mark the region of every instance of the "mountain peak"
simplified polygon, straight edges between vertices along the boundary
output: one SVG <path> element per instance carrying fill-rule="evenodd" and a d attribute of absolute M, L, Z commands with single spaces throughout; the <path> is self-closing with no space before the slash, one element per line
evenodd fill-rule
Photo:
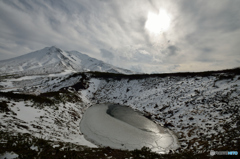
<path fill-rule="evenodd" d="M 57 46 L 52 46 L 50 47 L 46 47 L 43 49 L 41 50 L 48 50 L 50 52 L 56 52 L 60 53 L 64 51 L 63 50 L 59 48 L 55 47 Z"/>

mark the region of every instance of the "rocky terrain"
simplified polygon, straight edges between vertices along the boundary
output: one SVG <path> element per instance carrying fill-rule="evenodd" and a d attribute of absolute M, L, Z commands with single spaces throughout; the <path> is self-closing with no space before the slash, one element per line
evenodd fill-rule
<path fill-rule="evenodd" d="M 210 150 L 221 151 L 239 151 L 240 135 L 240 68 L 236 69 L 212 72 L 190 73 L 156 74 L 150 75 L 143 74 L 135 75 L 128 75 L 109 73 L 92 72 L 84 73 L 62 73 L 46 75 L 22 76 L 1 76 L 0 87 L 0 102 L 1 106 L 0 119 L 0 128 L 1 134 L 7 134 L 1 136 L 1 147 L 7 147 L 0 152 L 4 154 L 5 152 L 18 154 L 13 145 L 19 145 L 11 139 L 17 136 L 21 139 L 23 135 L 29 134 L 32 141 L 39 140 L 47 141 L 47 145 L 54 150 L 65 151 L 64 149 L 80 151 L 105 151 L 105 149 L 95 149 L 96 145 L 94 145 L 85 140 L 79 129 L 79 125 L 82 115 L 91 104 L 98 103 L 105 103 L 109 102 L 123 104 L 138 110 L 157 123 L 172 130 L 178 136 L 181 147 L 175 151 L 170 151 L 169 153 L 179 154 L 195 155 L 209 155 Z M 37 152 L 39 153 L 45 151 L 38 145 L 28 144 L 29 151 Z M 105 158 L 110 157 L 107 152 Z M 9 146 L 9 141 L 13 142 Z M 128 157 L 132 157 L 129 153 Z"/>

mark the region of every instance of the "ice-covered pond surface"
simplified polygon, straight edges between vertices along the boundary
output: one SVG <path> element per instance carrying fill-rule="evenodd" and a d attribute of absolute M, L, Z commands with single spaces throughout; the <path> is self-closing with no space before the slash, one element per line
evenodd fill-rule
<path fill-rule="evenodd" d="M 167 153 L 171 149 L 175 149 L 179 147 L 178 143 L 177 138 L 171 131 L 156 124 L 152 121 L 143 116 L 138 112 L 128 107 L 116 104 L 106 103 L 108 104 L 97 104 L 92 106 L 87 109 L 83 116 L 80 126 L 81 131 L 84 135 L 86 139 L 98 145 L 103 146 L 108 146 L 112 148 L 132 150 L 136 149 L 140 149 L 144 146 L 149 147 L 152 151 L 160 153 Z"/>

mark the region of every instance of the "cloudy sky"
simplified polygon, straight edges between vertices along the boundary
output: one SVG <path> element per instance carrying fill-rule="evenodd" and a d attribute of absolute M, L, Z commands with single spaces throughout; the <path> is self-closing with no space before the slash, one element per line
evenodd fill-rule
<path fill-rule="evenodd" d="M 164 72 L 196 71 L 215 70 L 238 67 L 240 66 L 240 0 L 212 0 L 208 1 L 202 0 L 107 0 L 40 0 L 36 1 L 30 0 L 0 0 L 0 60 L 6 59 L 18 56 L 53 45 L 64 50 L 76 50 L 114 65 L 129 69 L 136 71 L 149 73 Z"/>

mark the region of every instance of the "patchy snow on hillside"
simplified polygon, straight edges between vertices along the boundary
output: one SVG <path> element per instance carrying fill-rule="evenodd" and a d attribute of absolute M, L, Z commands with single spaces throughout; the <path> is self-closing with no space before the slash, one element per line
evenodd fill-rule
<path fill-rule="evenodd" d="M 240 76 L 236 76 L 232 79 L 221 80 L 216 76 L 210 76 L 208 77 L 176 77 L 154 78 L 150 78 L 138 80 L 131 80 L 127 79 L 117 80 L 102 80 L 99 85 L 97 90 L 92 98 L 92 102 L 99 103 L 117 103 L 127 105 L 142 112 L 153 120 L 161 125 L 165 126 L 176 132 L 179 138 L 182 148 L 188 149 L 192 149 L 198 145 L 198 152 L 203 151 L 202 146 L 205 150 L 206 142 L 210 148 L 214 148 L 219 147 L 227 143 L 231 146 L 236 144 L 239 140 L 239 136 L 231 136 L 231 140 L 225 137 L 231 134 L 230 130 L 236 128 L 239 121 L 240 107 Z"/>
<path fill-rule="evenodd" d="M 12 77 L 7 77 L 0 81 L 0 91 L 4 92 L 12 90 L 19 93 L 37 94 L 48 92 L 56 92 L 63 89 L 80 97 L 82 102 L 63 102 L 41 108 L 33 105 L 33 103 L 12 100 L 2 97 L 0 101 L 7 101 L 11 112 L 7 113 L 0 112 L 0 130 L 12 132 L 30 133 L 37 137 L 43 136 L 50 140 L 75 143 L 81 145 L 95 146 L 85 140 L 79 129 L 79 125 L 82 115 L 91 104 L 100 103 L 117 103 L 129 106 L 142 112 L 143 114 L 157 123 L 172 130 L 178 137 L 182 150 L 193 150 L 198 153 L 217 149 L 227 145 L 231 148 L 236 147 L 240 139 L 239 135 L 240 119 L 239 115 L 240 113 L 240 75 L 215 74 L 208 76 L 202 76 L 198 75 L 190 76 L 177 76 L 155 77 L 134 78 L 128 78 L 128 77 L 117 79 L 106 77 L 102 78 L 92 77 L 91 74 L 74 74 L 70 73 L 65 75 L 45 75 L 30 77 L 21 77 L 21 81 Z M 23 116 L 26 114 L 31 114 L 28 116 Z"/>
<path fill-rule="evenodd" d="M 28 133 L 36 137 L 43 138 L 53 141 L 69 142 L 74 144 L 83 145 L 91 147 L 97 147 L 85 139 L 79 129 L 79 125 L 82 115 L 86 108 L 86 106 L 83 106 L 82 103 L 72 103 L 68 102 L 63 104 L 64 103 L 55 104 L 57 105 L 49 106 L 39 107 L 35 105 L 30 101 L 19 101 L 9 100 L 5 98 L 1 98 L 0 101 L 7 101 L 8 108 L 11 110 L 6 113 L 2 112 L 0 114 L 0 131 L 6 131 L 14 133 Z"/>
<path fill-rule="evenodd" d="M 37 94 L 47 92 L 52 92 L 57 91 L 65 87 L 68 87 L 73 85 L 78 82 L 81 78 L 81 76 L 73 77 L 71 77 L 72 73 L 68 71 L 66 71 L 61 73 L 55 74 L 44 75 L 32 76 L 23 76 L 25 77 L 16 78 L 10 77 L 12 78 L 3 79 L 0 83 L 0 90 L 3 92 L 8 92 L 12 91 L 26 93 L 30 93 Z"/>

